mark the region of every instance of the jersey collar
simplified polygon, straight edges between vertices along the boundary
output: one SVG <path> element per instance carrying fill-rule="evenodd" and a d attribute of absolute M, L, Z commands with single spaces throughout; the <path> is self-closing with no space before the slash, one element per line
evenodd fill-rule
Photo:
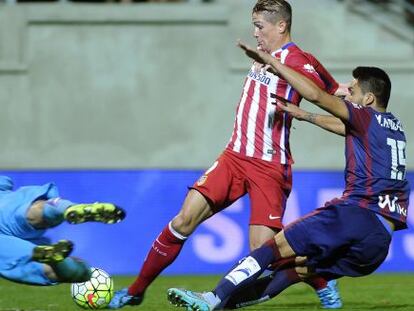
<path fill-rule="evenodd" d="M 280 53 L 284 50 L 290 48 L 291 46 L 295 46 L 295 43 L 291 42 L 289 42 L 287 43 L 277 50 L 271 53 L 271 54 L 274 58 L 276 55 L 276 54 Z"/>

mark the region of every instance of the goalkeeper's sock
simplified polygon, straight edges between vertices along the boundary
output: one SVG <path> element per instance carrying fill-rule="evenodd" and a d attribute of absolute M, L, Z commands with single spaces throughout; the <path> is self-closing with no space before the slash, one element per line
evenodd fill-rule
<path fill-rule="evenodd" d="M 174 261 L 179 254 L 182 248 L 186 238 L 180 234 L 172 227 L 170 222 L 163 230 L 154 242 L 145 260 L 138 277 L 128 289 L 128 294 L 132 296 L 142 296 L 147 288 L 160 273 Z"/>
<path fill-rule="evenodd" d="M 48 200 L 44 202 L 43 209 L 43 220 L 47 223 L 49 227 L 53 227 L 58 225 L 63 222 L 64 218 L 64 213 L 67 208 L 72 205 L 74 205 L 74 203 L 70 201 L 59 198 L 54 198 Z"/>
<path fill-rule="evenodd" d="M 89 265 L 85 262 L 81 260 L 77 259 L 73 257 L 67 257 L 62 261 L 51 265 L 58 278 L 58 282 L 72 283 L 75 282 L 84 282 L 89 280 L 91 276 L 91 270 Z"/>

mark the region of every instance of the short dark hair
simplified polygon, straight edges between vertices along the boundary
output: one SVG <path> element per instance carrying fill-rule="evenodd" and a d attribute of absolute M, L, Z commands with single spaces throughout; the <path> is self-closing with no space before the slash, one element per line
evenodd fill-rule
<path fill-rule="evenodd" d="M 275 23 L 280 20 L 286 21 L 288 30 L 290 33 L 292 22 L 292 10 L 291 6 L 287 1 L 281 0 L 258 0 L 253 9 L 253 13 L 266 12 L 272 14 L 275 18 L 269 21 Z"/>
<path fill-rule="evenodd" d="M 361 89 L 364 94 L 368 92 L 373 93 L 376 98 L 377 103 L 383 108 L 387 108 L 390 96 L 391 90 L 391 82 L 389 77 L 387 73 L 383 70 L 379 68 L 375 67 L 358 67 L 353 70 L 353 77 L 358 80 L 358 83 Z"/>

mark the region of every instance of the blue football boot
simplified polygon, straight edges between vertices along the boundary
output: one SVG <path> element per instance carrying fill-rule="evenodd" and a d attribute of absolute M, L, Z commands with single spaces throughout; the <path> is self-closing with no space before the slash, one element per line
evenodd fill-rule
<path fill-rule="evenodd" d="M 317 291 L 316 292 L 320 300 L 321 306 L 322 308 L 327 309 L 337 309 L 342 308 L 342 301 L 339 292 L 336 280 L 332 280 L 328 282 L 327 287 Z"/>
<path fill-rule="evenodd" d="M 209 303 L 203 296 L 201 293 L 193 292 L 188 290 L 175 288 L 170 288 L 167 292 L 167 298 L 173 306 L 182 307 L 186 307 L 186 310 L 197 311 L 212 311 L 215 307 Z"/>
<path fill-rule="evenodd" d="M 128 288 L 123 288 L 123 289 L 116 291 L 110 302 L 108 306 L 109 309 L 119 309 L 125 306 L 130 305 L 137 305 L 141 304 L 143 300 L 143 296 L 133 296 L 128 294 Z"/>

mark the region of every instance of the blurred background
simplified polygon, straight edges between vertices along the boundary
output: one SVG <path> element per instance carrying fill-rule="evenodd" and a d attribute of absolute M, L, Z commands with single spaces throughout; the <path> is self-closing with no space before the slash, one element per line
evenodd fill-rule
<path fill-rule="evenodd" d="M 50 231 L 52 239 L 67 238 L 75 241 L 77 255 L 114 274 L 136 274 L 155 236 L 179 210 L 188 187 L 214 162 L 229 140 L 242 85 L 251 63 L 235 46 L 238 38 L 253 44 L 251 14 L 255 0 L 95 1 L 36 1 L 0 0 L 0 153 L 0 173 L 13 177 L 17 186 L 54 181 L 59 187 L 62 196 L 77 201 L 112 201 L 126 208 L 129 217 L 122 223 L 112 226 L 89 224 L 77 226 L 65 225 Z M 388 72 L 394 84 L 389 109 L 403 121 L 408 140 L 407 151 L 408 178 L 414 185 L 414 146 L 411 142 L 414 135 L 414 56 L 414 0 L 291 0 L 293 11 L 293 39 L 302 48 L 316 55 L 339 82 L 350 81 L 352 69 L 359 65 L 380 66 Z M 323 131 L 309 124 L 294 122 L 291 134 L 291 145 L 294 158 L 294 185 L 285 219 L 287 223 L 340 194 L 343 187 L 344 149 L 343 138 Z M 244 198 L 200 227 L 188 242 L 179 258 L 165 273 L 220 273 L 226 271 L 234 261 L 247 252 L 248 199 Z M 389 256 L 380 271 L 414 271 L 414 229 L 396 233 Z M 309 103 L 303 102 L 302 108 L 317 111 Z M 411 226 L 414 222 L 414 208 L 411 208 Z"/>

